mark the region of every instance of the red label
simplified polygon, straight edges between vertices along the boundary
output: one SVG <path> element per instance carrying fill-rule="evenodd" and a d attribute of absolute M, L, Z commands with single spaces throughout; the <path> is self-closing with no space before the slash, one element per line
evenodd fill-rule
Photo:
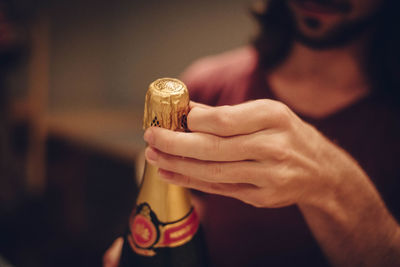
<path fill-rule="evenodd" d="M 156 229 L 154 225 L 149 219 L 144 216 L 140 214 L 137 214 L 134 218 L 133 223 L 131 227 L 132 236 L 136 245 L 142 248 L 149 248 L 153 246 L 156 241 L 157 237 L 157 234 Z"/>
<path fill-rule="evenodd" d="M 172 246 L 179 245 L 191 239 L 194 235 L 198 229 L 199 225 L 199 221 L 196 212 L 193 210 L 189 216 L 183 220 L 179 222 L 172 225 L 168 225 L 164 228 L 162 242 L 159 246 Z"/>
<path fill-rule="evenodd" d="M 194 208 L 182 219 L 174 222 L 166 223 L 160 222 L 155 214 L 147 203 L 143 203 L 137 207 L 137 213 L 133 212 L 130 222 L 130 234 L 128 239 L 132 249 L 137 253 L 146 256 L 154 256 L 156 253 L 154 249 L 161 247 L 173 247 L 180 246 L 190 241 L 196 233 L 199 227 L 199 220 Z"/>

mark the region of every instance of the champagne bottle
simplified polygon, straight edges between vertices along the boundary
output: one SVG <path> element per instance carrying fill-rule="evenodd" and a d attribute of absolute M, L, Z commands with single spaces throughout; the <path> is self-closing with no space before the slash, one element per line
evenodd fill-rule
<path fill-rule="evenodd" d="M 207 256 L 204 239 L 195 209 L 191 204 L 190 193 L 187 189 L 164 182 L 158 176 L 158 168 L 146 162 L 144 174 L 135 207 L 129 222 L 129 233 L 125 238 L 120 262 L 120 266 L 127 267 L 168 266 L 175 267 L 198 267 L 207 266 Z M 189 109 L 189 95 L 186 86 L 180 80 L 169 78 L 164 78 L 157 80 L 150 84 L 145 100 L 145 105 L 143 127 L 145 129 L 152 126 L 161 127 L 176 131 L 187 131 L 187 125 L 186 120 Z"/>

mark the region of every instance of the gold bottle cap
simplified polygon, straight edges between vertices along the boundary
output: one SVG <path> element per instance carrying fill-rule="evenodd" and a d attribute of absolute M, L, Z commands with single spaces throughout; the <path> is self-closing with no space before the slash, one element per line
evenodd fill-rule
<path fill-rule="evenodd" d="M 145 97 L 144 119 L 143 124 L 143 129 L 146 129 L 151 126 L 156 126 L 176 131 L 186 131 L 186 124 L 187 114 L 189 110 L 189 94 L 186 85 L 178 79 L 170 78 L 161 78 L 151 83 Z"/>

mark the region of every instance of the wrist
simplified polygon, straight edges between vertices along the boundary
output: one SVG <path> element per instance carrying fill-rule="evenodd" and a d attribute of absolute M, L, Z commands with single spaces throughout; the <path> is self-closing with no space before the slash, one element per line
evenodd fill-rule
<path fill-rule="evenodd" d="M 303 205 L 321 209 L 334 209 L 341 205 L 342 200 L 350 197 L 362 186 L 368 186 L 369 180 L 367 176 L 358 164 L 346 151 L 327 140 L 326 140 L 318 148 L 319 153 L 315 156 L 315 160 L 317 167 L 313 179 L 311 179 L 305 195 L 298 203 L 298 205 L 303 206 Z"/>
<path fill-rule="evenodd" d="M 341 167 L 331 174 L 336 177 L 326 178 L 325 184 L 325 188 L 321 189 L 320 193 L 316 193 L 302 202 L 298 203 L 300 209 L 308 224 L 316 236 L 327 236 L 332 243 L 323 248 L 328 251 L 333 247 L 343 248 L 338 253 L 350 252 L 345 256 L 346 262 L 336 261 L 343 257 L 339 255 L 331 255 L 331 261 L 339 266 L 345 265 L 350 262 L 359 260 L 364 262 L 360 265 L 371 266 L 380 266 L 380 262 L 386 262 L 397 261 L 400 254 L 400 229 L 398 224 L 386 207 L 375 187 L 361 167 L 348 155 L 348 159 L 342 163 Z"/>
<path fill-rule="evenodd" d="M 367 175 L 354 159 L 346 151 L 328 141 L 319 143 L 319 147 L 315 150 L 319 152 L 314 158 L 316 168 L 314 174 L 310 176 L 304 195 L 297 203 L 310 229 L 333 265 L 342 266 L 392 266 L 400 260 L 400 232 L 399 225 L 388 210 L 375 187 Z"/>

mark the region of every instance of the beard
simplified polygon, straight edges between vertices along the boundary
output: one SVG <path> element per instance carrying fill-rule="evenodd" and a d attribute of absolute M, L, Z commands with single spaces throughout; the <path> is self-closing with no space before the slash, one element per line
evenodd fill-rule
<path fill-rule="evenodd" d="M 369 18 L 363 20 L 345 23 L 338 25 L 331 30 L 325 33 L 323 36 L 315 37 L 307 35 L 300 30 L 298 25 L 295 25 L 294 40 L 308 47 L 319 50 L 343 47 L 351 43 L 356 40 L 364 33 L 374 25 L 374 18 Z M 305 22 L 308 27 L 313 28 L 319 27 L 320 22 L 316 19 L 312 18 L 306 18 Z"/>
<path fill-rule="evenodd" d="M 377 14 L 373 16 L 362 18 L 356 20 L 343 22 L 333 27 L 322 35 L 317 37 L 308 35 L 301 30 L 299 25 L 301 22 L 297 21 L 293 21 L 294 25 L 294 29 L 293 33 L 294 40 L 308 47 L 319 50 L 343 47 L 351 43 L 357 39 L 373 25 L 376 23 Z M 324 0 L 290 0 L 296 2 L 301 3 L 306 1 L 315 3 L 323 7 L 331 8 L 343 13 L 348 13 L 352 11 L 352 7 L 350 3 L 346 1 Z M 317 18 L 305 17 L 302 22 L 305 26 L 312 30 L 316 30 L 321 26 L 321 22 Z M 293 13 L 293 18 L 295 17 Z"/>

